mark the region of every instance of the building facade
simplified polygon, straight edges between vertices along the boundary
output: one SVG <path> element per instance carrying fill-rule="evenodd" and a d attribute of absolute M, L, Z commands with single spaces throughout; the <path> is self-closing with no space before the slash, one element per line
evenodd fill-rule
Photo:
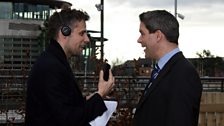
<path fill-rule="evenodd" d="M 44 22 L 53 14 L 56 8 L 60 9 L 65 6 L 71 6 L 72 4 L 68 2 L 59 0 L 1 0 L 0 3 L 0 125 L 17 124 L 22 124 L 24 121 L 25 94 L 26 90 L 26 82 L 28 74 L 32 66 L 36 59 L 45 48 L 46 43 Z"/>
<path fill-rule="evenodd" d="M 64 6 L 71 6 L 72 4 L 64 1 L 54 0 L 4 0 L 0 2 L 0 42 L 0 63 L 1 75 L 7 74 L 9 71 L 13 71 L 17 75 L 24 70 L 28 71 L 36 59 L 44 49 L 46 44 L 45 39 L 45 34 L 41 34 L 44 32 L 44 28 L 43 24 L 46 19 L 55 11 L 55 8 L 60 8 Z"/>

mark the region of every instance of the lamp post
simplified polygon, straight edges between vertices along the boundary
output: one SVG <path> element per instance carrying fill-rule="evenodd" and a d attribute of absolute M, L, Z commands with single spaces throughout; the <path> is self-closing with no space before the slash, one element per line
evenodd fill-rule
<path fill-rule="evenodd" d="M 184 15 L 177 13 L 177 0 L 174 0 L 174 14 L 176 18 L 178 17 L 182 19 L 182 20 L 186 17 Z"/>
<path fill-rule="evenodd" d="M 101 40 L 100 38 L 101 46 L 101 59 L 103 62 L 104 54 L 104 0 L 101 0 L 101 3 L 100 4 L 96 4 L 95 6 L 99 12 L 100 10 L 101 12 Z"/>
<path fill-rule="evenodd" d="M 177 19 L 177 0 L 174 0 L 174 14 Z"/>
<path fill-rule="evenodd" d="M 104 0 L 101 0 L 101 59 L 103 62 L 104 54 Z"/>

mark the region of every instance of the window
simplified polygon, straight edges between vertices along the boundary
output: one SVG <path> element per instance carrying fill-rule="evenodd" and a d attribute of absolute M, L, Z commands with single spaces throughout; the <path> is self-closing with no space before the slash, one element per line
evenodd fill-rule
<path fill-rule="evenodd" d="M 0 13 L 1 11 L 0 19 L 11 19 L 12 9 L 12 3 L 10 2 L 0 2 Z"/>
<path fill-rule="evenodd" d="M 38 5 L 26 3 L 14 3 L 13 6 L 13 18 L 18 19 L 29 19 L 44 20 L 48 18 L 49 12 L 50 9 L 48 5 Z"/>

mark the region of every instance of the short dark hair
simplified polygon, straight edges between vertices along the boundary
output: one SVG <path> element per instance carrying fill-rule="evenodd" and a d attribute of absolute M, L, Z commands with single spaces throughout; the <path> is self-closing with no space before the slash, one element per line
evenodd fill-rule
<path fill-rule="evenodd" d="M 48 37 L 51 39 L 55 39 L 57 38 L 57 34 L 60 30 L 63 25 L 68 25 L 66 26 L 72 27 L 73 24 L 77 22 L 79 22 L 83 20 L 85 21 L 89 20 L 90 17 L 89 16 L 86 12 L 79 10 L 68 8 L 66 9 L 64 9 L 59 12 L 56 11 L 49 19 L 48 22 Z"/>
<path fill-rule="evenodd" d="M 158 30 L 159 30 L 165 35 L 167 40 L 174 43 L 178 44 L 179 32 L 179 24 L 176 18 L 170 13 L 165 10 L 153 10 L 155 11 L 150 11 L 144 12 L 139 15 L 140 21 L 144 23 L 149 32 L 149 33 L 153 33 Z"/>

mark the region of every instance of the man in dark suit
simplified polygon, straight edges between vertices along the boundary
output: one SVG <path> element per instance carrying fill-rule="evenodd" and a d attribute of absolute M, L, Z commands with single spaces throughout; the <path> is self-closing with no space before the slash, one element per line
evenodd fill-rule
<path fill-rule="evenodd" d="M 135 114 L 133 120 L 134 126 L 197 126 L 199 113 L 200 101 L 202 91 L 202 87 L 199 76 L 197 72 L 190 62 L 184 57 L 178 46 L 179 28 L 179 24 L 177 20 L 173 15 L 168 12 L 164 10 L 156 10 L 152 11 L 145 12 L 139 15 L 140 21 L 140 36 L 138 41 L 145 49 L 145 57 L 156 61 L 159 68 L 157 71 L 157 76 L 153 76 L 150 80 L 150 82 L 147 86 L 136 108 Z"/>
<path fill-rule="evenodd" d="M 90 121 L 103 114 L 107 109 L 103 100 L 103 99 L 111 90 L 114 85 L 114 78 L 110 70 L 109 81 L 103 81 L 103 71 L 100 72 L 98 87 L 98 91 L 87 97 L 83 97 L 72 71 L 68 62 L 68 58 L 72 56 L 81 55 L 84 47 L 89 41 L 86 30 L 86 22 L 89 18 L 87 13 L 79 10 L 73 9 L 66 9 L 59 12 L 55 12 L 49 19 L 48 27 L 49 33 L 50 43 L 47 49 L 41 55 L 34 64 L 28 80 L 25 123 L 26 126 L 88 126 Z"/>

